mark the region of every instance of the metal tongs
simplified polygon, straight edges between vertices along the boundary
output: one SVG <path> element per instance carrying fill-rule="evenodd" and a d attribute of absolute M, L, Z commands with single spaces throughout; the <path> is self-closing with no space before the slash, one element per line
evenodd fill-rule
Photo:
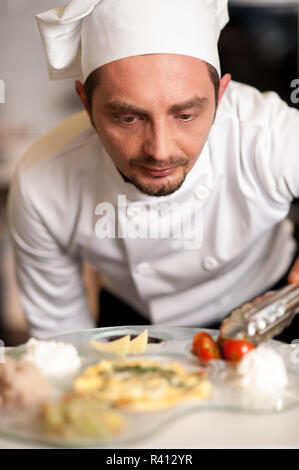
<path fill-rule="evenodd" d="M 222 338 L 245 339 L 252 342 L 255 345 L 270 339 L 284 330 L 292 321 L 294 317 L 299 311 L 299 286 L 295 284 L 290 284 L 283 288 L 276 291 L 265 294 L 265 299 L 261 301 L 258 298 L 239 307 L 232 311 L 230 315 L 223 320 L 220 329 L 220 335 Z"/>

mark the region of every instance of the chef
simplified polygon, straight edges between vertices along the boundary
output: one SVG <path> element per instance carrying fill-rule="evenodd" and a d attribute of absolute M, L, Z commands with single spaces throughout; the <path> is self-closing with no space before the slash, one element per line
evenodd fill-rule
<path fill-rule="evenodd" d="M 291 227 L 286 218 L 293 198 L 299 197 L 299 162 L 297 151 L 299 112 L 288 107 L 274 92 L 262 94 L 254 88 L 232 81 L 228 74 L 221 77 L 217 45 L 220 32 L 228 20 L 227 0 L 73 0 L 67 5 L 36 16 L 51 79 L 74 77 L 76 90 L 85 110 L 59 126 L 34 145 L 21 160 L 12 182 L 9 201 L 9 217 L 22 303 L 33 335 L 41 337 L 93 327 L 82 282 L 82 262 L 87 261 L 106 276 L 110 298 L 116 302 L 100 315 L 100 324 L 150 323 L 163 325 L 210 326 L 218 322 L 236 306 L 270 289 L 289 271 L 296 249 Z"/>

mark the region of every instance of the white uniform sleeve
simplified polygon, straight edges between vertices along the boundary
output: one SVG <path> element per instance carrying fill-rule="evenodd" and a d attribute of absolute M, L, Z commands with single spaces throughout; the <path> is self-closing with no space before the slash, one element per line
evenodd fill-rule
<path fill-rule="evenodd" d="M 30 199 L 29 192 L 22 181 L 19 170 L 17 171 L 12 182 L 9 195 L 8 212 L 10 231 L 14 247 L 17 280 L 18 282 L 22 305 L 29 323 L 30 335 L 41 338 L 94 327 L 93 321 L 89 313 L 81 272 L 81 260 L 70 256 L 55 240 L 41 219 Z"/>
<path fill-rule="evenodd" d="M 261 138 L 257 146 L 255 156 L 255 169 L 262 184 L 271 199 L 278 204 L 284 204 L 291 203 L 293 199 L 299 197 L 299 148 L 298 144 L 299 128 L 299 111 L 290 107 L 273 92 L 264 93 L 264 105 L 268 112 L 261 133 Z"/>

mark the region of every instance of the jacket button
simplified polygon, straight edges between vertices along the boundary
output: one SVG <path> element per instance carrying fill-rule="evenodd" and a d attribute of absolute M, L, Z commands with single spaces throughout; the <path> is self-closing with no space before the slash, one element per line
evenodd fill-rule
<path fill-rule="evenodd" d="M 216 270 L 218 266 L 218 262 L 214 257 L 208 256 L 204 258 L 203 262 L 203 266 L 206 270 L 211 271 Z"/>
<path fill-rule="evenodd" d="M 152 269 L 150 264 L 146 262 L 141 262 L 143 263 L 139 263 L 136 267 L 137 272 L 141 274 L 146 274 L 144 275 L 150 274 L 152 273 Z"/>
<path fill-rule="evenodd" d="M 195 197 L 199 200 L 203 200 L 207 198 L 210 192 L 210 191 L 207 187 L 203 186 L 198 186 L 195 191 Z"/>

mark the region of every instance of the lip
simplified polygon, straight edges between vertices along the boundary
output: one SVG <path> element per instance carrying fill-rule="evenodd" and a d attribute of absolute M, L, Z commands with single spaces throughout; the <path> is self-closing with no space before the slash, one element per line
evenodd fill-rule
<path fill-rule="evenodd" d="M 163 169 L 153 168 L 146 167 L 142 167 L 144 171 L 153 177 L 162 177 L 167 176 L 173 173 L 177 167 L 171 167 Z"/>

